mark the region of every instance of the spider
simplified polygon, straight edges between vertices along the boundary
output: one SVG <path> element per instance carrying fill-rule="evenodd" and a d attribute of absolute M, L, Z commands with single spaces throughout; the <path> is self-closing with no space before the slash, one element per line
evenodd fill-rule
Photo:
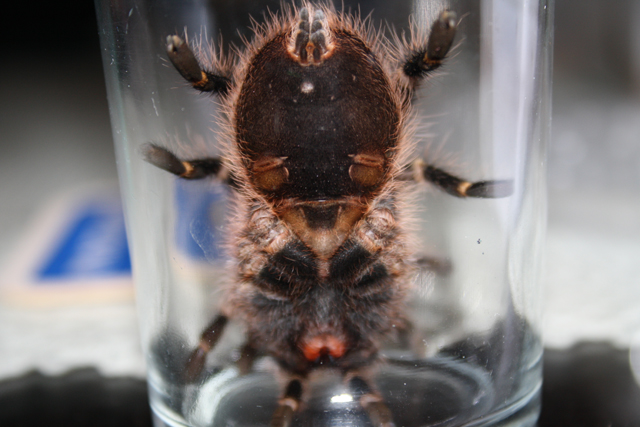
<path fill-rule="evenodd" d="M 396 330 L 410 327 L 404 313 L 410 286 L 410 250 L 402 224 L 402 200 L 409 181 L 428 182 L 456 197 L 502 198 L 512 193 L 511 180 L 470 182 L 420 160 L 407 161 L 413 142 L 410 130 L 411 102 L 418 84 L 444 63 L 455 37 L 458 19 L 453 11 L 443 10 L 431 27 L 428 37 L 420 38 L 418 30 L 409 42 L 397 37 L 389 41 L 366 21 L 328 6 L 305 3 L 299 8 L 291 7 L 281 15 L 270 15 L 266 24 L 256 26 L 254 38 L 231 60 L 219 57 L 203 65 L 186 42 L 177 35 L 167 37 L 167 54 L 174 67 L 195 90 L 217 94 L 223 110 L 223 157 L 183 159 L 159 145 L 148 144 L 143 151 L 148 162 L 186 180 L 216 177 L 232 185 L 241 211 L 235 218 L 229 234 L 235 262 L 234 282 L 227 290 L 219 313 L 202 333 L 199 345 L 192 352 L 183 374 L 188 381 L 196 381 L 203 369 L 208 352 L 215 347 L 230 319 L 244 324 L 247 338 L 238 363 L 247 372 L 258 354 L 268 355 L 277 362 L 286 382 L 271 421 L 271 427 L 288 427 L 303 402 L 310 374 L 323 369 L 336 369 L 375 427 L 393 427 L 393 416 L 370 378 L 380 357 L 381 344 Z"/>

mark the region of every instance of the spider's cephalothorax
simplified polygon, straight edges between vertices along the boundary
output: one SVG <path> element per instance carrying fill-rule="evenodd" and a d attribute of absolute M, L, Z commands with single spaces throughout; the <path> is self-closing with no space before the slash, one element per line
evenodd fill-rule
<path fill-rule="evenodd" d="M 307 4 L 256 28 L 255 40 L 247 46 L 234 64 L 220 60 L 201 66 L 187 44 L 177 36 L 168 37 L 168 56 L 176 68 L 196 89 L 220 94 L 228 137 L 225 160 L 213 158 L 182 160 L 161 146 L 147 145 L 145 155 L 149 162 L 183 178 L 194 179 L 215 175 L 226 178 L 235 188 L 244 212 L 237 217 L 231 241 L 237 261 L 236 282 L 230 285 L 220 314 L 205 330 L 185 369 L 187 379 L 194 380 L 201 373 L 207 354 L 220 337 L 229 318 L 243 322 L 248 336 L 239 364 L 248 370 L 256 353 L 272 356 L 289 380 L 272 420 L 272 427 L 288 426 L 303 397 L 305 380 L 311 371 L 327 367 L 338 369 L 376 426 L 393 426 L 391 413 L 369 381 L 369 368 L 378 360 L 380 346 L 393 330 L 405 327 L 404 304 L 408 288 L 409 254 L 400 224 L 403 180 L 429 181 L 457 197 L 498 197 L 510 194 L 509 181 L 468 182 L 417 160 L 410 169 L 403 158 L 410 145 L 406 121 L 414 87 L 443 61 L 455 37 L 456 21 L 454 12 L 443 11 L 427 37 L 399 43 L 394 47 L 360 20 L 327 7 Z"/>

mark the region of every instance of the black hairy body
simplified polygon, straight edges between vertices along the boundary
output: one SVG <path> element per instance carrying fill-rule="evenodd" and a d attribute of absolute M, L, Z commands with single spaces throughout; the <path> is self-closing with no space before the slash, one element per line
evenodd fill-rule
<path fill-rule="evenodd" d="M 407 160 L 413 144 L 408 120 L 414 89 L 424 77 L 441 65 L 455 37 L 456 21 L 454 12 L 443 11 L 428 35 L 415 29 L 412 40 L 392 43 L 358 18 L 323 6 L 306 4 L 300 9 L 291 9 L 255 29 L 255 39 L 244 48 L 235 62 L 214 57 L 212 63 L 201 65 L 180 37 L 169 36 L 167 50 L 173 65 L 196 90 L 218 93 L 224 110 L 224 159 L 181 159 L 157 145 L 146 146 L 147 161 L 187 180 L 219 175 L 235 185 L 240 212 L 234 219 L 230 241 L 237 268 L 218 315 L 202 335 L 200 345 L 194 350 L 185 369 L 185 377 L 192 382 L 201 374 L 207 355 L 222 335 L 228 318 L 245 325 L 247 340 L 239 363 L 249 367 L 256 354 L 267 354 L 277 362 L 288 381 L 272 420 L 272 427 L 287 427 L 303 399 L 305 382 L 312 371 L 329 367 L 341 371 L 349 387 L 376 426 L 393 426 L 392 415 L 371 383 L 370 374 L 378 359 L 381 346 L 394 330 L 406 328 L 405 303 L 409 291 L 412 254 L 403 229 L 403 200 L 405 180 L 429 181 L 457 197 L 501 197 L 511 193 L 509 181 L 484 181 L 473 183 L 416 160 L 411 166 Z"/>
<path fill-rule="evenodd" d="M 273 242 L 268 236 L 277 226 L 263 224 L 267 221 L 278 221 L 269 214 L 248 223 L 239 240 L 240 283 L 230 289 L 231 305 L 234 316 L 241 316 L 248 326 L 249 341 L 271 354 L 286 369 L 297 374 L 304 374 L 319 366 L 335 366 L 347 371 L 371 364 L 374 360 L 383 337 L 395 326 L 403 323 L 399 312 L 407 282 L 400 280 L 407 270 L 402 257 L 406 255 L 399 227 L 395 223 L 392 210 L 380 207 L 363 218 L 357 227 L 356 233 L 345 240 L 331 257 L 324 259 L 318 257 L 296 236 L 283 226 Z M 373 242 L 366 234 L 374 235 L 381 242 Z M 258 217 L 266 213 L 257 211 Z M 276 245 L 273 249 L 269 247 L 272 242 Z M 262 252 L 274 252 L 263 256 Z M 256 260 L 256 254 L 260 254 L 260 260 Z"/>

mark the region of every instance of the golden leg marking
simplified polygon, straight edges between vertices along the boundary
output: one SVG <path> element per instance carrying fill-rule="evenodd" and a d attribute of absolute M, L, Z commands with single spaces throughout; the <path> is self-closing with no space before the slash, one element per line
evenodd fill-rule
<path fill-rule="evenodd" d="M 456 189 L 457 193 L 461 196 L 466 197 L 467 195 L 467 190 L 474 184 L 472 183 L 467 181 L 463 181 L 458 184 L 458 185 Z"/>
<path fill-rule="evenodd" d="M 278 401 L 278 405 L 271 419 L 270 427 L 289 427 L 293 419 L 293 415 L 299 408 L 303 392 L 301 380 L 297 378 L 293 378 L 288 384 L 283 397 Z"/>

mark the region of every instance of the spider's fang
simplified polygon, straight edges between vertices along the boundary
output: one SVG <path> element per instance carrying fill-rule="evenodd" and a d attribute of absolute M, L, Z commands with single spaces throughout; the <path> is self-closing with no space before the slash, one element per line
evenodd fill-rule
<path fill-rule="evenodd" d="M 293 46 L 289 50 L 296 60 L 305 65 L 318 65 L 327 57 L 331 50 L 331 45 L 329 41 L 329 35 L 326 29 L 328 26 L 325 14 L 319 8 L 313 15 L 313 19 L 310 23 L 310 17 L 309 10 L 305 7 L 300 10 L 297 28 L 292 37 L 293 41 Z"/>

